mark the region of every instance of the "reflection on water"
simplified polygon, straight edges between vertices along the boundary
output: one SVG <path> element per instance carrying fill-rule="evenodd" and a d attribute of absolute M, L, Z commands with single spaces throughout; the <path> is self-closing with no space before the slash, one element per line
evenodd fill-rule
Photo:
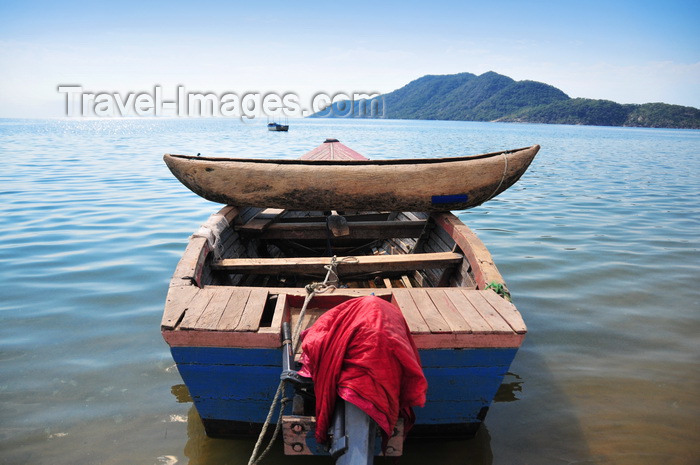
<path fill-rule="evenodd" d="M 501 402 L 511 402 L 519 400 L 515 393 L 521 393 L 523 389 L 523 382 L 521 377 L 514 373 L 508 372 L 505 376 L 503 381 L 496 394 L 494 399 L 494 403 Z M 512 381 L 513 378 L 517 381 Z"/>
<path fill-rule="evenodd" d="M 482 427 L 472 439 L 455 441 L 408 441 L 404 447 L 404 454 L 399 463 L 418 464 L 433 463 L 443 465 L 469 464 L 474 465 L 490 465 L 494 462 L 490 444 L 491 440 L 487 427 Z M 255 439 L 214 439 L 207 437 L 196 409 L 192 406 L 188 412 L 187 431 L 188 439 L 184 451 L 188 465 L 209 465 L 218 464 L 242 465 L 247 464 L 255 443 Z M 333 462 L 329 457 L 311 456 L 284 456 L 281 440 L 278 439 L 262 463 L 299 465 L 308 464 L 328 464 Z M 396 464 L 396 458 L 375 457 L 375 464 Z"/>
<path fill-rule="evenodd" d="M 183 384 L 177 384 L 172 386 L 171 391 L 172 394 L 175 398 L 178 403 L 192 403 L 192 399 L 189 393 L 187 386 Z"/>

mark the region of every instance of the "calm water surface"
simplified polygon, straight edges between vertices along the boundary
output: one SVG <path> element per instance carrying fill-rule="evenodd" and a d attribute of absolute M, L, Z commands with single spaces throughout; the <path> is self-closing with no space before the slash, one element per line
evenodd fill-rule
<path fill-rule="evenodd" d="M 487 204 L 459 215 L 488 245 L 530 330 L 480 433 L 473 440 L 407 445 L 401 464 L 700 464 L 700 131 L 451 122 L 294 120 L 289 133 L 267 133 L 264 122 L 244 124 L 236 120 L 0 120 L 0 284 L 0 464 L 182 464 L 203 465 L 246 464 L 253 440 L 208 440 L 158 329 L 169 279 L 191 233 L 219 206 L 196 197 L 171 176 L 161 159 L 164 152 L 208 155 L 296 158 L 331 136 L 371 158 L 461 156 L 540 143 L 543 148 L 528 172 L 513 188 Z M 265 463 L 324 464 L 327 458 L 284 458 L 279 445 Z"/>

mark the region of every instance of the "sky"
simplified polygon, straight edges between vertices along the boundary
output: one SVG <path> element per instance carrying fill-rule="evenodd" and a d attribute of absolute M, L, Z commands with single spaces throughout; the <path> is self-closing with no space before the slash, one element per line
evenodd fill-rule
<path fill-rule="evenodd" d="M 296 93 L 304 103 L 317 93 L 388 93 L 426 74 L 483 73 L 491 70 L 518 80 L 533 80 L 553 85 L 574 98 L 608 99 L 621 103 L 663 102 L 700 108 L 700 1 L 671 0 L 655 1 L 638 0 L 474 1 L 329 2 L 311 1 L 218 2 L 202 0 L 195 2 L 165 1 L 0 1 L 0 117 L 58 117 L 66 115 L 66 95 L 58 92 L 58 86 L 73 85 L 88 91 L 124 94 L 151 91 L 158 85 L 168 97 L 181 85 L 189 91 L 244 94 L 254 92 Z"/>

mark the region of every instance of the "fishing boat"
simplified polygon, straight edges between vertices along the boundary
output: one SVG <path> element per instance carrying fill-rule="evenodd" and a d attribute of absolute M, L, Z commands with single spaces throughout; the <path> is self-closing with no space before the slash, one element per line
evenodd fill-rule
<path fill-rule="evenodd" d="M 267 124 L 268 131 L 279 132 L 286 132 L 290 129 L 288 124 L 282 124 L 274 122 L 272 122 Z"/>
<path fill-rule="evenodd" d="M 224 204 L 311 211 L 339 209 L 436 212 L 472 208 L 496 196 L 510 187 L 523 175 L 539 149 L 539 145 L 526 148 L 477 155 L 445 158 L 374 160 L 351 158 L 252 159 L 236 158 L 216 158 L 166 154 L 163 159 L 174 175 L 192 191 L 209 200 Z M 323 143 L 332 146 L 343 145 L 336 141 Z M 344 151 L 339 146 L 334 151 Z"/>
<path fill-rule="evenodd" d="M 417 350 L 427 384 L 424 407 L 415 409 L 415 421 L 408 437 L 464 438 L 476 433 L 527 331 L 522 317 L 509 298 L 508 289 L 483 242 L 458 218 L 448 211 L 401 210 L 361 208 L 323 211 L 333 203 L 306 210 L 274 208 L 261 201 L 258 206 L 226 205 L 192 235 L 170 283 L 160 328 L 209 437 L 232 437 L 258 434 L 262 429 L 283 373 L 287 373 L 299 354 L 289 350 L 288 325 L 309 328 L 335 306 L 370 295 L 400 310 Z M 285 454 L 331 455 L 333 448 L 316 440 L 314 404 L 295 390 L 294 403 L 285 407 L 281 421 Z M 253 163 L 257 169 L 268 169 L 269 184 L 279 184 L 274 178 L 293 166 L 307 172 L 318 162 L 320 166 L 342 168 L 356 160 L 359 168 L 372 167 L 383 173 L 387 165 L 367 163 L 363 156 L 333 139 L 306 154 L 302 164 Z M 166 156 L 166 161 L 180 179 L 190 179 L 210 167 L 224 177 L 234 169 L 209 158 L 201 168 L 195 168 L 190 158 Z M 403 431 L 401 421 L 378 453 L 394 457 L 402 454 Z M 537 150 L 533 148 L 486 156 L 509 163 L 501 172 L 512 173 L 511 157 L 520 158 Z M 329 265 L 338 279 L 333 286 L 309 298 L 310 284 L 329 278 Z M 238 166 L 247 162 L 228 160 L 223 163 Z M 193 170 L 177 168 L 180 161 Z M 328 163 L 336 158 L 344 164 Z M 509 178 L 503 184 L 515 182 Z"/>

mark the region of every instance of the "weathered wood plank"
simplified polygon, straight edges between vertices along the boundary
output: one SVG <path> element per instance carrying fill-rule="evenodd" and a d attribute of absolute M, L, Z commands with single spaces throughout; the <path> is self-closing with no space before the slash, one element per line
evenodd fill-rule
<path fill-rule="evenodd" d="M 514 331 L 519 334 L 523 334 L 527 332 L 527 329 L 521 315 L 514 305 L 501 297 L 491 290 L 480 291 L 480 296 L 481 294 L 505 320 Z"/>
<path fill-rule="evenodd" d="M 244 224 L 264 209 L 257 207 L 245 207 L 240 210 L 238 215 L 236 219 L 238 224 Z"/>
<path fill-rule="evenodd" d="M 201 289 L 195 296 L 188 305 L 183 319 L 179 326 L 180 329 L 187 330 L 194 329 L 197 321 L 204 311 L 214 294 L 213 290 L 210 288 L 208 289 Z"/>
<path fill-rule="evenodd" d="M 424 244 L 424 249 L 431 249 L 432 251 L 439 252 L 453 251 L 454 246 L 454 242 L 450 245 L 443 241 L 438 234 L 431 233 Z M 442 230 L 442 228 L 434 228 L 434 230 Z"/>
<path fill-rule="evenodd" d="M 224 331 L 209 331 L 195 330 L 185 331 L 164 329 L 162 333 L 165 340 L 172 347 L 229 347 L 252 348 L 279 348 L 281 344 L 279 335 L 274 333 L 248 332 Z M 418 349 L 484 348 L 492 347 L 497 348 L 518 348 L 526 335 L 511 332 L 509 333 L 488 334 L 480 333 L 444 333 L 440 334 L 422 333 L 413 333 L 413 338 Z"/>
<path fill-rule="evenodd" d="M 235 329 L 241 319 L 244 310 L 252 289 L 248 288 L 249 289 L 236 288 L 228 302 L 224 311 L 219 321 L 218 330 L 225 331 L 231 331 Z"/>
<path fill-rule="evenodd" d="M 470 326 L 473 333 L 492 333 L 493 330 L 483 317 L 464 294 L 461 289 L 450 289 L 445 291 L 445 295 L 451 300 L 455 307 Z"/>
<path fill-rule="evenodd" d="M 201 289 L 191 284 L 186 285 L 170 287 L 167 294 L 165 306 L 161 324 L 162 329 L 174 329 L 192 300 Z"/>
<path fill-rule="evenodd" d="M 422 212 L 400 212 L 402 213 L 398 216 L 400 217 L 404 217 L 415 221 L 420 220 L 424 220 L 430 216 L 426 213 Z"/>
<path fill-rule="evenodd" d="M 444 228 L 437 226 L 439 227 L 434 227 L 431 231 L 431 236 L 439 238 L 447 247 L 447 250 L 453 250 L 456 243 L 453 237 L 450 236 Z"/>
<path fill-rule="evenodd" d="M 442 315 L 424 289 L 414 289 L 408 292 L 413 299 L 421 315 L 430 329 L 431 333 L 446 333 L 453 332 L 449 324 Z"/>
<path fill-rule="evenodd" d="M 430 329 L 417 307 L 410 293 L 410 289 L 392 289 L 392 302 L 400 308 L 412 334 L 430 334 Z"/>
<path fill-rule="evenodd" d="M 330 308 L 331 308 L 335 305 L 330 306 L 325 306 L 321 307 L 315 306 L 308 306 L 301 324 L 301 332 L 308 328 Z M 293 335 L 296 331 L 297 325 L 298 325 L 301 308 L 290 308 L 290 325 Z"/>
<path fill-rule="evenodd" d="M 229 347 L 252 348 L 277 348 L 281 346 L 281 342 L 278 334 L 271 333 L 224 331 L 214 331 L 192 330 L 188 331 L 174 330 L 162 330 L 162 336 L 171 347 Z"/>
<path fill-rule="evenodd" d="M 436 289 L 429 289 L 425 291 L 433 302 L 440 313 L 451 328 L 452 332 L 459 333 L 466 333 L 471 332 L 471 327 L 447 296 L 445 290 L 434 288 Z"/>
<path fill-rule="evenodd" d="M 267 299 L 268 293 L 267 289 L 257 288 L 252 290 L 247 302 L 239 323 L 236 327 L 236 331 L 256 331 L 258 330 L 262 314 L 264 310 Z"/>
<path fill-rule="evenodd" d="M 514 332 L 510 326 L 492 306 L 486 300 L 482 295 L 482 291 L 462 291 L 467 298 L 484 318 L 495 332 L 502 333 Z"/>
<path fill-rule="evenodd" d="M 226 286 L 216 287 L 212 285 L 213 295 L 206 308 L 194 325 L 191 329 L 216 330 L 220 319 L 233 293 L 235 288 Z"/>
<path fill-rule="evenodd" d="M 347 257 L 338 257 L 338 273 L 341 275 L 349 273 L 358 273 L 380 271 L 404 271 L 416 269 L 437 268 L 458 264 L 463 259 L 462 255 L 450 252 L 440 253 Z M 227 259 L 215 261 L 212 266 L 214 269 L 255 274 L 272 274 L 281 272 L 292 273 L 325 273 L 323 266 L 329 264 L 330 260 L 325 257 L 297 257 L 299 258 L 253 259 Z"/>
<path fill-rule="evenodd" d="M 361 222 L 349 222 L 350 235 L 345 238 L 358 239 L 385 239 L 399 237 L 418 237 L 423 229 L 426 221 L 365 221 Z M 325 239 L 327 235 L 327 227 L 325 222 L 280 222 L 269 225 L 261 237 L 265 239 Z"/>
<path fill-rule="evenodd" d="M 279 217 L 287 210 L 274 208 L 267 208 L 259 213 L 244 224 L 236 227 L 237 230 L 255 232 L 259 232 L 267 228 Z"/>
<path fill-rule="evenodd" d="M 336 305 L 350 298 L 361 297 L 373 294 L 390 301 L 393 289 L 345 288 L 338 288 L 336 289 L 330 289 L 321 294 L 316 295 L 310 305 L 322 305 L 318 302 L 323 302 L 323 305 L 330 306 Z M 306 288 L 283 287 L 269 288 L 270 293 L 277 294 L 286 294 L 289 300 L 291 306 L 301 306 L 307 294 Z M 237 289 L 250 291 L 257 288 L 249 287 L 240 287 Z M 326 302 L 335 302 L 331 304 L 326 304 Z"/>
<path fill-rule="evenodd" d="M 412 336 L 418 349 L 478 348 L 517 348 L 521 345 L 525 335 L 511 332 L 507 333 L 486 334 L 482 333 L 458 333 L 436 334 L 416 334 Z"/>

